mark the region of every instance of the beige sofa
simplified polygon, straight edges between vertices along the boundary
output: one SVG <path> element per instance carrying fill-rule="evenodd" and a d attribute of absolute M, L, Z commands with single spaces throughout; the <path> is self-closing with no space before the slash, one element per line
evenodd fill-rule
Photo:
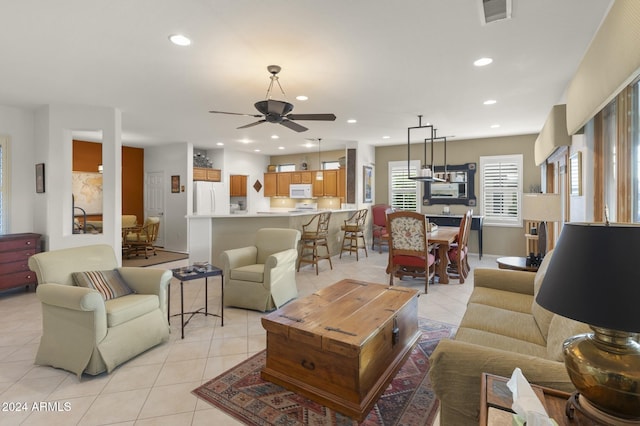
<path fill-rule="evenodd" d="M 474 269 L 474 289 L 469 299 L 467 309 L 454 339 L 440 341 L 431 357 L 430 377 L 436 394 L 441 403 L 441 422 L 443 426 L 477 425 L 480 406 L 480 389 L 481 373 L 486 372 L 509 377 L 515 368 L 519 367 L 529 382 L 570 392 L 574 390 L 565 368 L 562 352 L 562 343 L 568 337 L 590 331 L 587 325 L 554 314 L 539 306 L 534 300 L 552 256 L 552 251 L 545 258 L 537 273 L 497 269 Z"/>
<path fill-rule="evenodd" d="M 172 276 L 171 271 L 162 269 L 130 267 L 118 267 L 113 247 L 100 244 L 39 253 L 29 258 L 29 268 L 35 272 L 38 280 L 37 295 L 42 304 L 42 335 L 35 362 L 39 365 L 47 365 L 73 372 L 79 376 L 84 372 L 93 375 L 112 371 L 115 367 L 152 347 L 168 340 L 169 330 L 167 319 L 167 288 Z M 102 295 L 96 290 L 74 285 L 72 272 L 112 270 L 116 268 L 126 283 L 135 293 L 105 301 Z"/>

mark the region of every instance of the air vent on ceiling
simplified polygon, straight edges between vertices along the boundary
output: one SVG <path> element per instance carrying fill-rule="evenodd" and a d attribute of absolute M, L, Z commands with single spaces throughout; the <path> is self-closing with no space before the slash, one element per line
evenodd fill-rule
<path fill-rule="evenodd" d="M 481 15 L 483 24 L 486 24 L 502 20 L 511 18 L 512 0 L 479 0 L 481 3 Z"/>

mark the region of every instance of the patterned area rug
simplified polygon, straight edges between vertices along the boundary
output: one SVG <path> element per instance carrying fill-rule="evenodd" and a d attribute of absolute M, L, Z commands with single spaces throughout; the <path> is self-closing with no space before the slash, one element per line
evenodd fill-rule
<path fill-rule="evenodd" d="M 262 351 L 191 392 L 248 425 L 358 425 L 357 421 L 281 387 L 261 379 L 260 372 L 265 364 L 266 352 Z M 430 364 L 428 358 L 435 348 L 440 339 L 452 336 L 455 332 L 455 326 L 425 319 L 419 319 L 419 326 L 422 332 L 421 337 L 410 355 L 361 425 L 431 425 L 436 416 L 439 403 L 432 390 L 428 374 Z"/>
<path fill-rule="evenodd" d="M 141 254 L 138 256 L 133 255 L 130 259 L 124 254 L 122 261 L 123 266 L 130 267 L 143 267 L 156 265 L 164 263 L 171 262 L 188 258 L 188 254 L 157 249 L 156 250 L 156 255 L 151 254 L 148 259 L 145 259 L 144 255 Z"/>

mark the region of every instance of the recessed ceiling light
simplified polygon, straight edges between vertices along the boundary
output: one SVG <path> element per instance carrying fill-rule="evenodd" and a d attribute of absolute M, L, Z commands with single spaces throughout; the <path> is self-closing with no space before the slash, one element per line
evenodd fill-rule
<path fill-rule="evenodd" d="M 491 105 L 496 104 L 497 101 L 492 99 L 484 101 L 484 105 Z"/>
<path fill-rule="evenodd" d="M 216 145 L 219 146 L 224 146 L 224 143 L 221 142 L 217 142 Z"/>
<path fill-rule="evenodd" d="M 191 44 L 191 40 L 185 36 L 181 34 L 176 34 L 169 36 L 169 40 L 176 45 L 181 46 L 188 46 Z"/>
<path fill-rule="evenodd" d="M 383 139 L 390 139 L 390 136 L 386 136 L 386 135 L 381 138 Z"/>
<path fill-rule="evenodd" d="M 260 149 L 254 149 L 254 152 L 260 152 Z"/>
<path fill-rule="evenodd" d="M 483 57 L 473 62 L 474 66 L 479 67 L 485 66 L 490 64 L 494 61 L 493 60 L 492 58 Z"/>
<path fill-rule="evenodd" d="M 311 142 L 307 142 L 304 146 L 308 148 L 314 147 L 314 146 Z"/>
<path fill-rule="evenodd" d="M 274 135 L 271 136 L 271 139 L 279 139 L 279 136 L 274 134 Z"/>
<path fill-rule="evenodd" d="M 496 129 L 494 128 L 499 128 L 500 126 L 500 124 L 494 124 L 489 127 Z"/>
<path fill-rule="evenodd" d="M 349 119 L 348 118 L 347 123 L 354 124 L 352 123 L 357 123 L 357 120 L 355 119 Z"/>
<path fill-rule="evenodd" d="M 286 148 L 283 146 L 279 146 L 278 148 L 279 150 L 283 150 Z"/>
<path fill-rule="evenodd" d="M 240 140 L 238 141 L 244 144 L 248 144 L 252 142 L 251 141 L 247 139 L 241 139 L 243 140 Z"/>
<path fill-rule="evenodd" d="M 296 96 L 296 99 L 301 101 L 305 101 L 309 99 L 308 98 L 306 95 L 298 95 L 300 96 Z"/>

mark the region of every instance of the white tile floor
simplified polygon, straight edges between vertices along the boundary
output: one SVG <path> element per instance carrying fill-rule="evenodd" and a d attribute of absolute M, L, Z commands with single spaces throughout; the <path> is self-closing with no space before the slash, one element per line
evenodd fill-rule
<path fill-rule="evenodd" d="M 33 364 L 41 332 L 41 312 L 40 305 L 33 291 L 16 290 L 0 293 L 0 400 L 0 425 L 234 425 L 240 423 L 190 393 L 196 387 L 265 348 L 265 333 L 260 323 L 261 313 L 231 308 L 225 309 L 225 327 L 220 327 L 220 318 L 200 315 L 193 318 L 185 330 L 185 340 L 180 339 L 179 317 L 172 318 L 170 341 L 154 348 L 122 365 L 109 375 L 83 376 L 81 380 L 69 372 Z M 370 252 L 368 257 L 356 262 L 355 256 L 333 257 L 333 271 L 326 262 L 321 263 L 319 276 L 310 265 L 297 272 L 297 282 L 301 297 L 344 278 L 355 278 L 369 282 L 388 283 L 386 272 L 387 253 Z M 419 316 L 457 325 L 460 321 L 473 285 L 470 278 L 461 286 L 456 279 L 449 285 L 430 285 L 429 294 L 419 297 Z M 185 282 L 185 310 L 197 309 L 204 305 L 204 279 Z M 209 280 L 209 309 L 213 312 L 220 312 L 220 281 L 217 277 Z M 485 255 L 481 261 L 472 254 L 470 261 L 472 267 L 496 267 L 495 257 Z M 179 283 L 174 279 L 171 287 L 172 313 L 179 312 Z M 423 290 L 423 281 L 404 279 L 402 285 Z M 187 265 L 186 260 L 160 266 L 170 268 Z M 58 402 L 39 412 L 40 402 Z"/>

